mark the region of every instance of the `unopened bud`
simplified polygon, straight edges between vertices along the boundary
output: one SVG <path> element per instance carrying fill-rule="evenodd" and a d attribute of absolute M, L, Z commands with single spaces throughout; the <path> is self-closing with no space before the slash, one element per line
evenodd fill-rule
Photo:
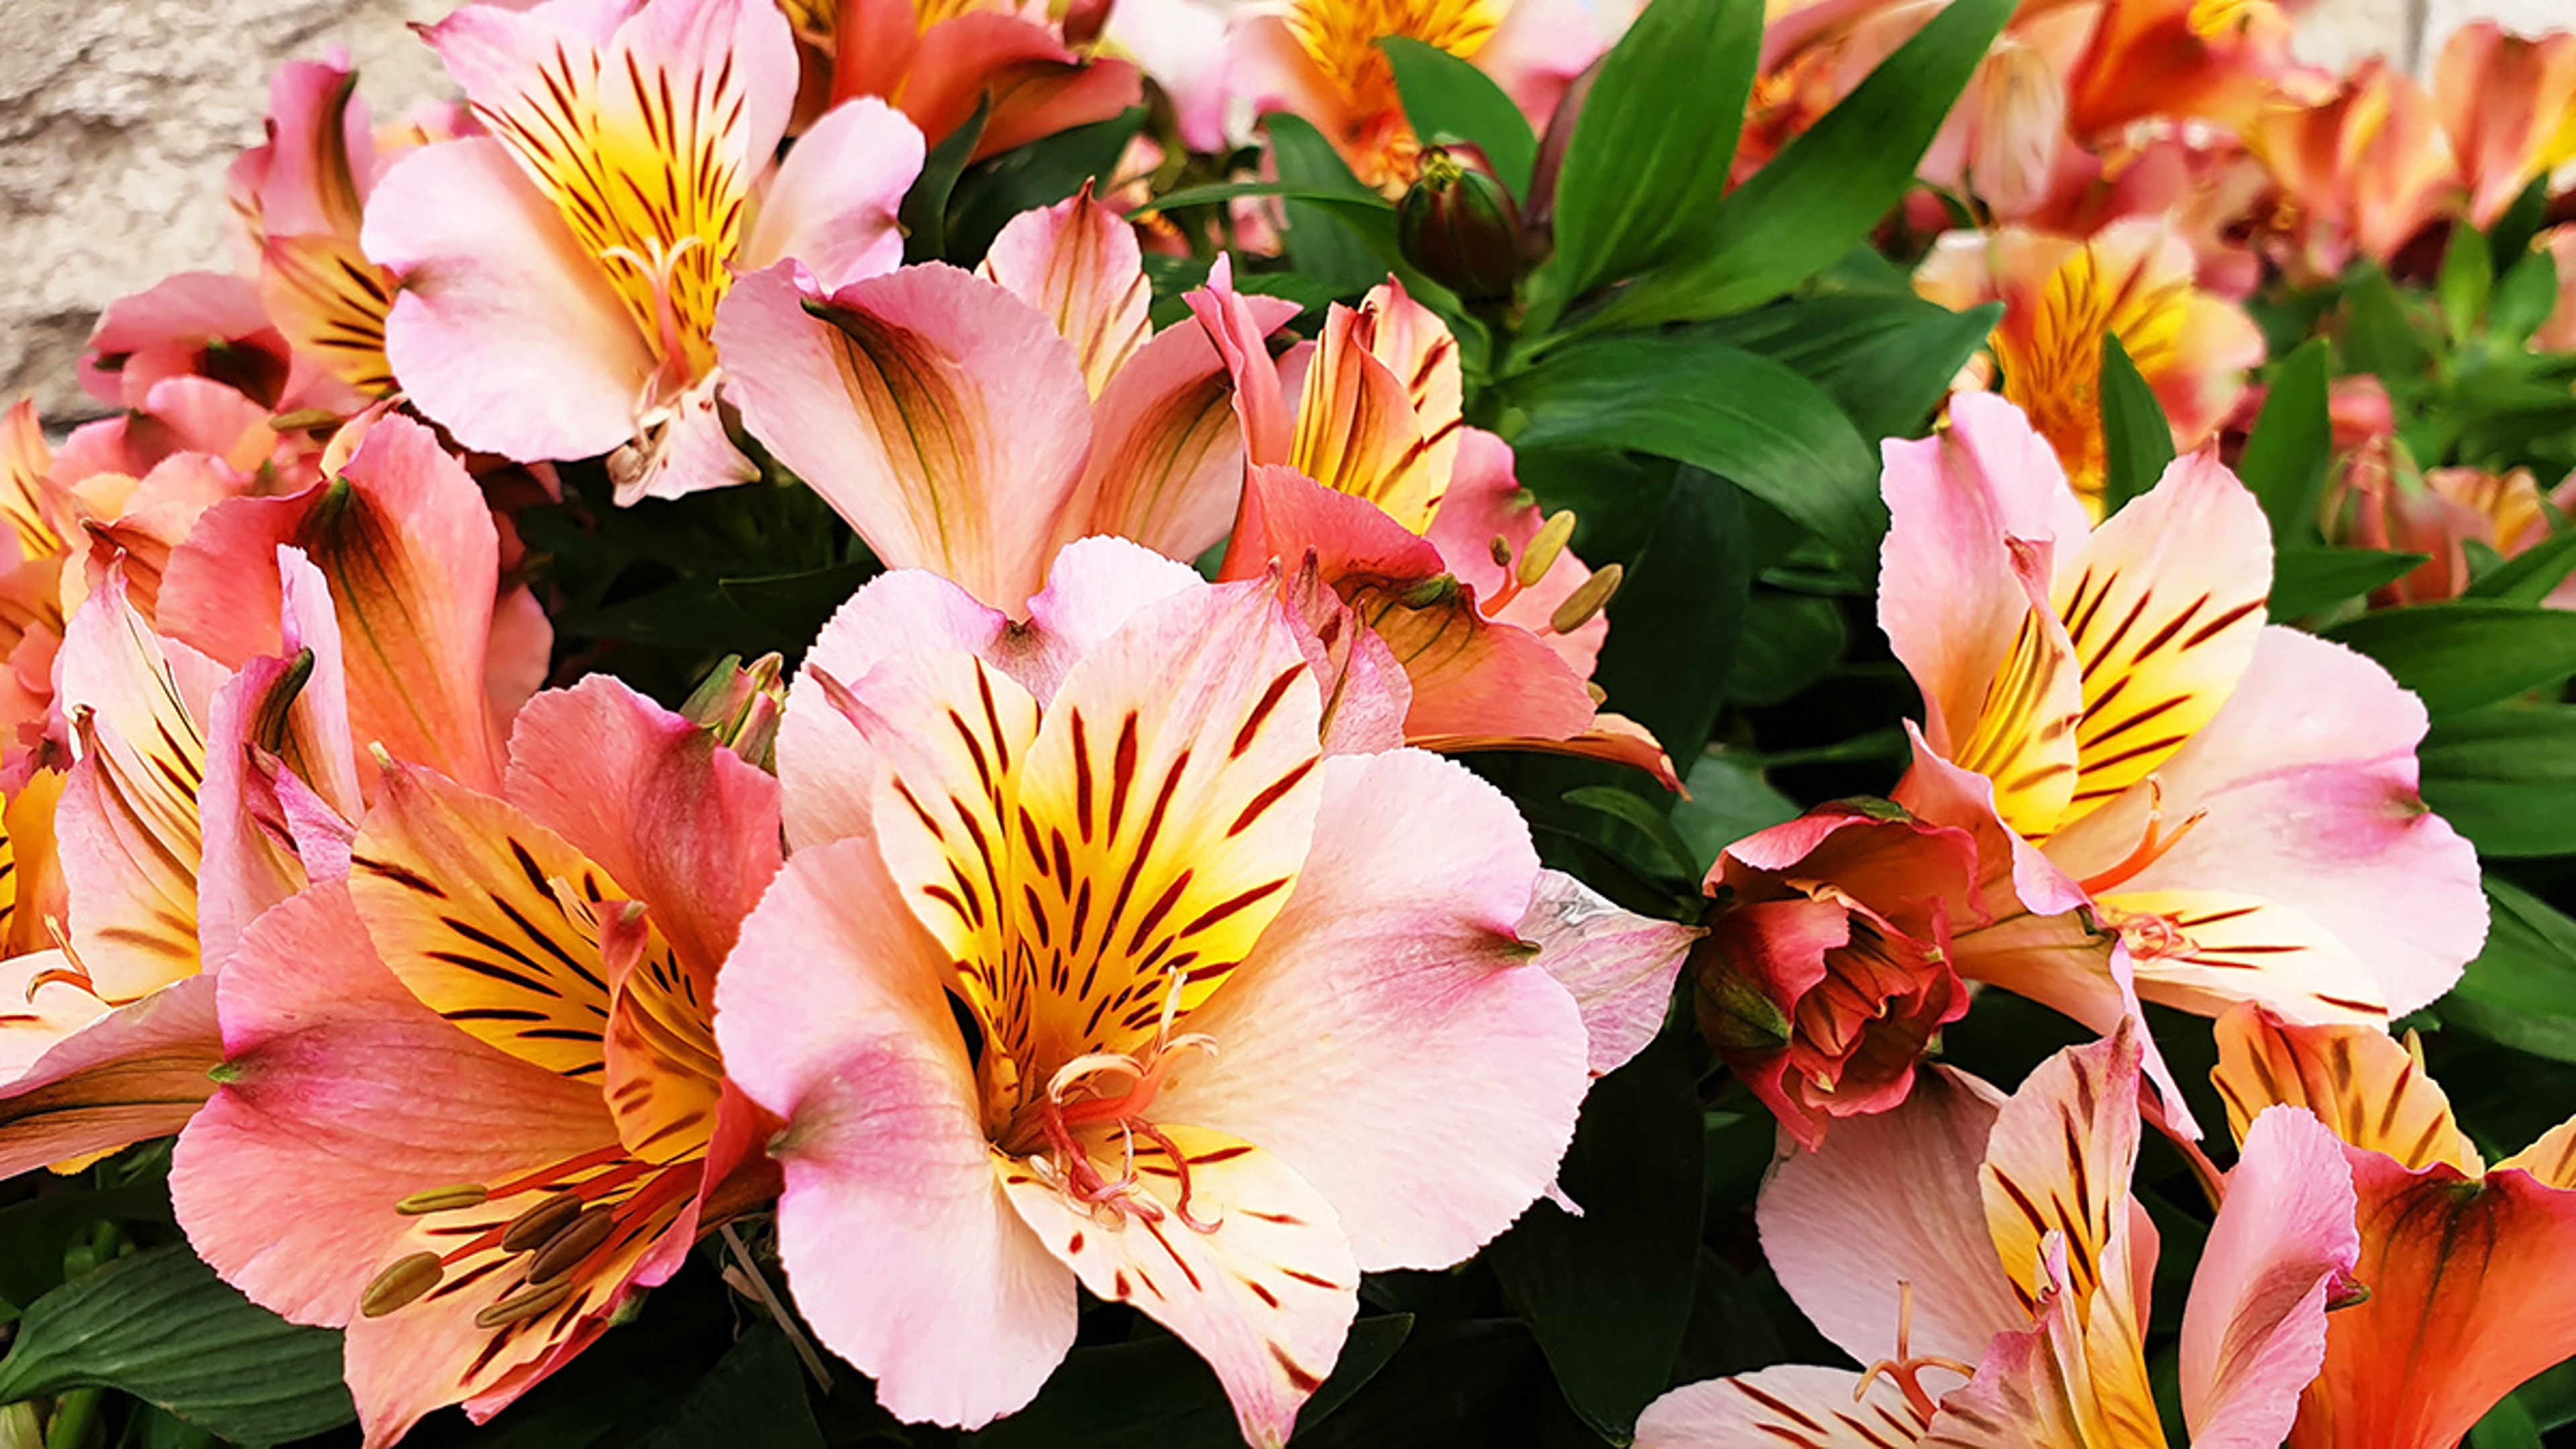
<path fill-rule="evenodd" d="M 770 654 L 745 667 L 736 655 L 723 659 L 682 705 L 680 714 L 709 732 L 746 761 L 765 770 L 773 769 L 774 749 L 785 698 L 780 655 Z"/>
<path fill-rule="evenodd" d="M 1782 1006 L 1739 971 L 1718 946 L 1705 938 L 1693 951 L 1688 965 L 1696 987 L 1696 1018 L 1704 1036 L 1722 1055 L 1774 1052 L 1785 1048 L 1792 1038 L 1792 1025 Z"/>
<path fill-rule="evenodd" d="M 1471 302 L 1508 298 L 1520 273 L 1519 213 L 1503 183 L 1459 153 L 1435 147 L 1424 152 L 1420 176 L 1398 205 L 1399 235 L 1402 254 L 1425 274 Z"/>

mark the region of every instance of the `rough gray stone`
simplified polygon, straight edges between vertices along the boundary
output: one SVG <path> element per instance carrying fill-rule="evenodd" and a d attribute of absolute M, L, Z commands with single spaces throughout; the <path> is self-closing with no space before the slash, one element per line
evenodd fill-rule
<path fill-rule="evenodd" d="M 51 422 L 96 408 L 74 381 L 73 364 L 100 307 L 175 271 L 226 267 L 224 175 L 234 155 L 260 139 L 269 71 L 279 62 L 344 49 L 360 69 L 362 91 L 381 118 L 448 92 L 445 75 L 406 24 L 445 13 L 449 0 L 0 0 L 9 41 L 0 47 L 0 259 L 0 405 L 32 392 Z"/>

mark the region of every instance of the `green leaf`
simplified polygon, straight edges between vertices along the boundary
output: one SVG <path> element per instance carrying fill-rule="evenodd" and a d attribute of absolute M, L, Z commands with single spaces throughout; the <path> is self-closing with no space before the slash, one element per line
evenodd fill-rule
<path fill-rule="evenodd" d="M 2405 576 L 2426 559 L 2426 555 L 2361 549 L 2319 548 L 2287 551 L 2276 556 L 2268 609 L 2272 619 L 2296 619 L 2338 605 Z"/>
<path fill-rule="evenodd" d="M 2105 448 L 2104 510 L 2107 517 L 2152 487 L 2175 457 L 2170 428 L 2158 400 L 2115 333 L 2104 332 L 2100 360 L 2100 397 Z"/>
<path fill-rule="evenodd" d="M 1564 793 L 1565 803 L 1607 815 L 1626 823 L 1651 841 L 1660 851 L 1674 873 L 1685 879 L 1695 879 L 1699 873 L 1690 847 L 1662 812 L 1635 794 L 1617 786 L 1584 786 Z"/>
<path fill-rule="evenodd" d="M 1751 835 L 1802 814 L 1799 804 L 1771 786 L 1754 764 L 1722 752 L 1711 752 L 1691 764 L 1685 779 L 1690 798 L 1676 801 L 1669 816 L 1673 827 L 1689 845 L 1698 874 L 1703 877 L 1725 848 Z"/>
<path fill-rule="evenodd" d="M 2525 252 L 2500 277 L 2488 305 L 2487 331 L 2498 342 L 2517 347 L 2526 345 L 2534 332 L 2550 318 L 2558 303 L 2559 283 L 2554 253 L 2545 247 Z"/>
<path fill-rule="evenodd" d="M 898 219 L 905 233 L 905 259 L 908 263 L 935 260 L 946 255 L 948 210 L 952 195 L 983 133 L 991 111 L 992 100 L 989 92 L 980 100 L 971 118 L 926 154 L 921 171 L 901 202 Z"/>
<path fill-rule="evenodd" d="M 1612 301 L 1598 320 L 1605 326 L 1635 327 L 1728 315 L 1777 297 L 1834 262 L 1869 233 L 1911 186 L 1916 165 L 2015 7 L 2015 0 L 1959 0 L 1947 7 L 1796 141 L 1721 202 L 1708 231 L 1692 238 L 1689 259 L 1641 278 Z"/>
<path fill-rule="evenodd" d="M 2539 605 L 2576 567 L 2576 529 L 2552 537 L 2514 557 L 2499 562 L 2478 575 L 2464 591 L 2464 598 L 2484 598 L 2528 605 Z"/>
<path fill-rule="evenodd" d="M 2532 706 L 2505 704 L 2439 720 L 2419 749 L 2422 796 L 2440 815 L 2474 843 L 2483 858 L 2534 857 L 2576 853 L 2576 709 L 2558 705 Z"/>
<path fill-rule="evenodd" d="M 1539 1203 L 1487 1251 L 1507 1293 L 1532 1328 L 1569 1403 L 1594 1430 L 1626 1443 L 1638 1413 L 1665 1388 L 1692 1311 L 1702 1210 L 1704 1125 L 1695 1082 L 1679 1044 L 1667 1039 L 1595 1084 L 1585 1102 L 1575 1139 L 1560 1169 L 1559 1184 L 1584 1215 L 1572 1218 L 1552 1203 Z"/>
<path fill-rule="evenodd" d="M 1841 406 L 1863 439 L 1915 436 L 1948 391 L 1950 381 L 1982 345 L 2003 313 L 2000 302 L 1958 313 L 1910 294 L 1899 296 L 1843 294 L 1790 301 L 1688 329 L 1688 335 L 1706 337 L 1777 361 L 1810 380 Z"/>
<path fill-rule="evenodd" d="M 638 1449 L 697 1449 L 724 1444 L 760 1445 L 762 1449 L 824 1449 L 824 1439 L 807 1399 L 803 1370 L 784 1332 L 765 1323 L 752 1329 L 693 1386 L 655 1433 L 642 1440 Z"/>
<path fill-rule="evenodd" d="M 2532 1055 L 2576 1064 L 2576 922 L 2518 887 L 2489 874 L 2485 883 L 2491 914 L 2489 932 L 2482 953 L 2470 963 L 2459 985 L 2438 1004 L 2444 1024 Z"/>
<path fill-rule="evenodd" d="M 1677 761 L 1696 757 L 1722 710 L 1730 667 L 1749 599 L 1752 565 L 1743 496 L 1733 484 L 1693 467 L 1678 470 L 1650 529 L 1649 540 L 1609 608 L 1610 632 L 1595 675 L 1613 708 L 1649 729 Z"/>
<path fill-rule="evenodd" d="M 2406 300 L 2383 271 L 2366 265 L 2348 286 L 2344 294 L 2342 351 L 2347 370 L 2369 372 L 2400 383 L 2419 378 L 2431 370 L 2437 354 Z"/>
<path fill-rule="evenodd" d="M 2495 280 L 2492 257 L 2485 238 L 2464 218 L 2455 223 L 2447 243 L 2436 284 L 2436 293 L 2445 326 L 2454 344 L 2472 338 L 2486 311 Z"/>
<path fill-rule="evenodd" d="M 719 592 L 748 618 L 768 631 L 769 637 L 794 641 L 791 647 L 800 649 L 812 641 L 832 614 L 879 569 L 873 561 L 861 561 L 822 569 L 761 577 L 724 579 L 718 582 Z"/>
<path fill-rule="evenodd" d="M 1236 1418 L 1221 1386 L 1196 1353 L 1175 1337 L 1160 1332 L 1124 1343 L 1075 1348 L 1029 1406 L 980 1432 L 963 1437 L 978 1449 L 1018 1449 L 1024 1445 L 1051 1449 L 1118 1449 L 1137 1444 L 1240 1444 Z M 1415 1320 L 1402 1313 L 1365 1318 L 1355 1322 L 1332 1371 L 1299 1413 L 1300 1431 L 1320 1424 L 1369 1381 L 1405 1341 Z"/>
<path fill-rule="evenodd" d="M 2508 1395 L 2474 1425 L 2467 1439 L 2467 1449 L 2546 1449 L 2540 1427 L 2529 1410 L 2516 1396 Z"/>
<path fill-rule="evenodd" d="M 2318 501 L 2332 458 L 2331 422 L 2328 405 L 2328 349 L 2322 338 L 2301 346 L 2274 369 L 2264 403 L 2238 463 L 2238 475 L 2261 502 L 2277 548 L 2286 550 L 2315 535 Z"/>
<path fill-rule="evenodd" d="M 1262 118 L 1281 182 L 1294 192 L 1322 192 L 1348 198 L 1338 206 L 1293 199 L 1286 203 L 1285 249 L 1295 269 L 1330 283 L 1341 296 L 1359 293 L 1384 280 L 1388 270 L 1386 254 L 1394 239 L 1394 209 L 1356 179 L 1328 141 L 1307 121 L 1282 111 Z M 1364 218 L 1382 212 L 1385 245 L 1372 244 Z"/>
<path fill-rule="evenodd" d="M 2327 636 L 2370 655 L 2421 697 L 2429 713 L 2437 720 L 2561 681 L 2576 673 L 2576 614 L 2477 599 L 2371 612 L 2327 630 Z"/>
<path fill-rule="evenodd" d="M 1840 662 L 1848 642 L 1842 613 L 1833 600 L 1806 595 L 1767 592 L 1754 596 L 1748 608 L 1728 684 L 1728 697 L 1736 703 L 1757 708 L 1782 705 L 1819 681 Z"/>
<path fill-rule="evenodd" d="M 1506 391 L 1505 430 L 1517 448 L 1643 452 L 1684 462 L 1727 478 L 1814 532 L 1856 572 L 1870 566 L 1887 520 L 1878 492 L 1877 459 L 1829 397 L 1785 366 L 1747 352 L 1689 336 L 1605 338 L 1564 348 Z"/>
<path fill-rule="evenodd" d="M 67 1253 L 75 1241 L 87 1242 L 95 1225 L 104 1222 L 173 1222 L 166 1185 L 157 1181 L 103 1190 L 72 1186 L 0 1209 L 0 1318 L 11 1317 L 64 1281 Z"/>
<path fill-rule="evenodd" d="M 1761 48 L 1764 8 L 1757 0 L 1656 0 L 1601 63 L 1567 144 L 1553 202 L 1555 254 L 1542 274 L 1550 295 L 1564 301 L 1692 250 L 1719 216 Z"/>
<path fill-rule="evenodd" d="M 1434 144 L 1467 143 L 1481 149 L 1493 175 L 1525 206 L 1537 151 L 1537 141 L 1519 106 L 1477 66 L 1435 46 L 1400 36 L 1385 36 L 1376 42 L 1387 56 L 1409 123 L 1423 141 Z"/>
<path fill-rule="evenodd" d="M 124 1391 L 230 1440 L 270 1445 L 315 1434 L 352 1421 L 355 1409 L 343 1384 L 339 1333 L 293 1325 L 247 1300 L 180 1244 L 121 1257 L 47 1294 L 27 1310 L 7 1358 L 0 1360 L 0 1404 L 94 1385 Z"/>
<path fill-rule="evenodd" d="M 944 258 L 963 267 L 981 259 L 1000 230 L 1014 217 L 1028 210 L 1054 205 L 1076 194 L 1087 181 L 1104 190 L 1115 174 L 1118 162 L 1146 119 L 1144 107 L 1132 107 L 1114 117 L 1061 131 L 1002 153 L 976 165 L 959 182 L 950 209 Z"/>

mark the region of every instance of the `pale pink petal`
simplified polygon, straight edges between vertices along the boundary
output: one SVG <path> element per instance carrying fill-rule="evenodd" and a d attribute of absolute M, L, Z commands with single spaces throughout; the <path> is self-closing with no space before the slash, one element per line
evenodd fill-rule
<path fill-rule="evenodd" d="M 1188 1164 L 1191 1215 L 1215 1230 L 1194 1230 L 1174 1212 L 1132 1220 L 1120 1231 L 1105 1231 L 1089 1210 L 1016 1165 L 1002 1174 L 1014 1208 L 1093 1294 L 1105 1300 L 1128 1302 L 1169 1329 L 1207 1360 L 1232 1400 L 1244 1438 L 1252 1445 L 1283 1446 L 1294 1428 L 1299 1408 L 1329 1374 L 1356 1313 L 1359 1275 L 1330 1203 L 1277 1155 L 1223 1134 L 1192 1126 L 1166 1125 L 1161 1129 Z M 1160 1144 L 1137 1144 L 1137 1168 L 1149 1183 L 1179 1176 Z"/>
<path fill-rule="evenodd" d="M 670 942 L 683 966 L 706 984 L 730 952 L 740 923 L 758 901 L 780 865 L 779 783 L 689 721 L 656 705 L 611 676 L 594 675 L 567 689 L 539 694 L 521 713 L 511 740 L 508 795 L 515 803 L 601 866 L 632 898 L 646 903 L 652 924 Z"/>
<path fill-rule="evenodd" d="M 896 570 L 869 582 L 835 613 L 820 633 L 789 691 L 776 748 L 787 840 L 795 849 L 853 836 L 873 837 L 872 815 L 877 756 L 857 727 L 833 702 L 834 691 L 854 688 L 882 663 L 918 651 L 987 654 L 1010 626 L 1008 616 L 975 601 L 954 583 L 928 570 Z"/>
<path fill-rule="evenodd" d="M 1142 344 L 1151 330 L 1146 308 L 1151 297 L 1134 228 L 1116 213 L 1092 198 L 1089 187 L 1058 205 L 1022 212 L 1002 228 L 977 271 L 1046 316 L 1074 350 L 1090 394 L 1097 399 Z"/>
<path fill-rule="evenodd" d="M 2329 1328 L 2327 1300 L 2355 1268 L 2360 1250 L 2351 1173 L 2340 1142 L 2314 1116 L 2299 1108 L 2283 1107 L 2262 1111 L 2246 1135 L 2239 1163 L 2227 1178 L 2226 1195 L 2196 1268 L 2181 1327 L 2181 1394 L 2195 1449 L 2279 1449 L 2297 1416 L 2300 1393 L 2323 1365 Z"/>
<path fill-rule="evenodd" d="M 258 755 L 280 760 L 347 818 L 362 808 L 348 722 L 339 633 L 326 582 L 300 552 L 283 545 L 277 550 L 285 603 L 284 651 L 279 655 L 252 658 L 213 698 L 208 724 L 206 770 L 198 795 L 205 845 L 198 881 L 199 942 L 205 970 L 218 971 L 252 920 L 308 883 L 308 871 L 294 850 L 294 837 L 271 772 L 261 770 Z"/>
<path fill-rule="evenodd" d="M 2168 823 L 2206 812 L 2200 824 L 2121 890 L 2232 890 L 2288 908 L 2334 931 L 2363 963 L 2393 1014 L 2414 1011 L 2447 991 L 2484 938 L 2486 911 L 2473 849 L 2420 801 L 2413 748 L 2423 729 L 2421 706 L 2372 662 L 2334 643 L 2286 629 L 2267 628 L 2252 665 L 2226 708 L 2160 771 Z M 2139 838 L 2148 802 L 2132 797 L 2105 808 L 2123 811 L 2082 844 L 2097 858 Z"/>
<path fill-rule="evenodd" d="M 1635 1449 L 1725 1449 L 1776 1442 L 1816 1449 L 1903 1449 L 1920 1441 L 1927 1424 L 1892 1380 L 1882 1377 L 1863 1388 L 1859 1374 L 1852 1370 L 1792 1365 L 1681 1386 L 1651 1402 L 1636 1423 Z"/>
<path fill-rule="evenodd" d="M 1046 588 L 1029 600 L 1026 624 L 995 639 L 990 647 L 978 651 L 1009 673 L 1043 703 L 1051 701 L 1076 663 L 1108 640 L 1140 611 L 1174 595 L 1207 586 L 1190 567 L 1121 537 L 1096 536 L 1065 545 L 1049 566 Z"/>
<path fill-rule="evenodd" d="M 1617 37 L 1617 5 L 1591 6 L 1580 0 L 1515 0 L 1473 61 L 1517 103 L 1534 125 L 1544 124 L 1572 79 L 1593 64 Z"/>
<path fill-rule="evenodd" d="M 771 1149 L 786 1174 L 779 1210 L 780 1247 L 799 1306 L 825 1344 L 876 1378 L 880 1403 L 900 1417 L 974 1428 L 1028 1403 L 1071 1345 L 1076 1323 L 1073 1277 L 1011 1208 L 985 1142 L 976 1084 L 946 998 L 947 957 L 917 924 L 869 839 L 818 845 L 795 856 L 749 921 L 718 987 L 716 1029 L 733 1077 L 749 1096 L 788 1124 Z"/>
<path fill-rule="evenodd" d="M 1225 117 L 1231 93 L 1226 7 L 1214 0 L 1119 0 L 1111 6 L 1102 40 L 1134 61 L 1172 102 L 1175 124 L 1183 146 L 1194 152 L 1215 154 L 1226 149 Z"/>
<path fill-rule="evenodd" d="M 788 259 L 800 264 L 823 292 L 837 291 L 848 283 L 894 269 L 902 260 L 902 235 L 896 219 L 897 207 L 923 164 L 923 139 L 912 123 L 874 98 L 864 98 L 835 107 L 798 137 L 786 160 L 769 176 L 740 265 L 743 271 L 758 271 Z"/>
<path fill-rule="evenodd" d="M 386 323 L 386 352 L 397 379 L 415 404 L 465 446 L 522 460 L 578 459 L 607 453 L 635 434 L 638 400 L 655 367 L 651 352 L 596 264 L 581 251 L 553 206 L 524 176 L 500 141 L 476 138 L 423 147 L 390 167 L 369 203 L 363 241 L 368 258 L 393 273 L 401 284 Z"/>
<path fill-rule="evenodd" d="M 237 499 L 213 509 L 172 558 L 161 615 L 169 631 L 230 662 L 278 650 L 275 547 L 291 543 L 305 550 L 329 581 L 347 658 L 350 721 L 360 747 L 380 744 L 397 758 L 430 766 L 464 783 L 490 789 L 499 782 L 503 729 L 492 708 L 488 663 L 498 582 L 499 539 L 480 488 L 425 426 L 390 416 L 371 428 L 334 482 L 289 497 Z"/>
<path fill-rule="evenodd" d="M 365 106 L 355 103 L 355 75 L 343 59 L 331 62 L 291 61 L 278 67 L 270 77 L 266 143 L 249 154 L 260 157 L 255 203 L 258 223 L 264 236 L 353 235 L 361 219 L 362 188 L 371 183 L 375 170 L 374 135 Z"/>
<path fill-rule="evenodd" d="M 43 952 L 0 964 L 0 1054 L 0 1069 L 11 1073 L 0 1085 L 0 1180 L 52 1163 L 84 1159 L 179 1130 L 214 1088 L 206 1074 L 220 1059 L 213 977 L 193 976 L 110 1012 L 70 984 L 37 987 L 31 1001 L 28 981 L 67 964 L 59 953 Z"/>
<path fill-rule="evenodd" d="M 1293 419 L 1287 394 L 1270 359 L 1265 339 L 1294 313 L 1292 304 L 1279 299 L 1243 295 L 1232 287 L 1230 257 L 1220 255 L 1204 288 L 1186 295 L 1190 309 L 1228 369 L 1236 387 L 1235 404 L 1242 426 L 1247 462 L 1254 465 L 1287 464 Z"/>
<path fill-rule="evenodd" d="M 2028 1322 L 1997 1259 L 1980 1197 L 1978 1166 L 1997 1117 L 1999 1094 L 1974 1079 L 1941 1067 L 1920 1073 L 1905 1102 L 1887 1113 L 1843 1119 L 1818 1151 L 1794 1153 L 1776 1167 L 1756 1206 L 1764 1253 L 1791 1298 L 1826 1337 L 1864 1364 L 1894 1355 L 1904 1284 L 1912 1284 L 1911 1353 L 1976 1362 L 1994 1336 Z"/>
<path fill-rule="evenodd" d="M 1187 324 L 1170 327 L 1141 346 L 1095 401 L 1092 449 L 1069 518 L 1068 530 L 1089 530 L 1129 537 L 1176 559 L 1193 559 L 1223 538 L 1235 518 L 1243 480 L 1244 458 L 1230 375 L 1199 326 Z"/>
<path fill-rule="evenodd" d="M 167 277 L 146 290 L 114 301 L 104 310 L 81 358 L 80 374 L 83 387 L 104 404 L 128 408 L 144 406 L 151 389 L 168 379 L 217 370 L 212 363 L 223 348 L 221 370 L 228 374 L 214 384 L 272 399 L 286 384 L 290 364 L 287 344 L 266 318 L 255 283 L 247 278 L 211 272 L 186 272 Z"/>
<path fill-rule="evenodd" d="M 2140 997 L 2203 1016 L 2217 1016 L 2238 1002 L 2257 1002 L 2290 1021 L 2305 1024 L 2345 1022 L 2384 1026 L 2389 1018 L 2386 999 L 2361 956 L 2321 921 L 2301 911 L 2241 891 L 2169 889 L 2106 892 L 2098 901 L 2104 920 L 2120 929 Z"/>
<path fill-rule="evenodd" d="M 1364 1268 L 1442 1267 L 1464 1258 L 1508 1224 L 1551 1182 L 1589 1078 L 1582 1019 L 1566 989 L 1531 962 L 1517 935 L 1538 869 L 1523 826 L 1507 800 L 1459 766 L 1416 751 L 1328 758 L 1313 845 L 1290 901 L 1234 977 L 1189 1019 L 1218 1042 L 1216 1061 L 1179 1077 L 1159 1099 L 1158 1112 L 1240 1137 L 1275 1153 L 1334 1204 Z M 1470 1152 L 1425 1152 L 1425 1143 L 1474 1143 Z"/>
<path fill-rule="evenodd" d="M 949 266 L 928 264 L 853 283 L 809 315 L 804 295 L 778 271 L 739 278 L 719 310 L 715 341 L 728 369 L 728 389 L 753 434 L 842 514 L 890 567 L 935 567 L 982 601 L 1015 614 L 1040 585 L 1091 437 L 1088 399 L 1069 344 L 1035 311 L 1000 287 Z"/>
<path fill-rule="evenodd" d="M 1675 978 L 1700 928 L 1642 916 L 1620 909 L 1575 878 L 1553 870 L 1541 870 L 1530 910 L 1517 929 L 1521 938 L 1542 948 L 1536 962 L 1572 994 L 1582 1015 L 1590 1048 L 1590 1070 L 1595 1077 L 1608 1074 L 1644 1049 L 1659 1032 L 1670 1009 Z"/>
<path fill-rule="evenodd" d="M 1593 574 L 1570 550 L 1561 553 L 1534 584 L 1517 588 L 1516 569 L 1544 522 L 1542 511 L 1516 480 L 1512 450 L 1492 433 L 1468 427 L 1459 436 L 1453 477 L 1428 533 L 1453 575 L 1476 590 L 1489 618 L 1516 625 L 1544 639 L 1579 674 L 1590 677 L 1608 632 L 1608 618 L 1599 612 L 1569 633 L 1557 633 L 1550 622 L 1556 612 Z M 1501 538 L 1515 562 L 1510 566 L 1496 563 L 1491 542 Z"/>

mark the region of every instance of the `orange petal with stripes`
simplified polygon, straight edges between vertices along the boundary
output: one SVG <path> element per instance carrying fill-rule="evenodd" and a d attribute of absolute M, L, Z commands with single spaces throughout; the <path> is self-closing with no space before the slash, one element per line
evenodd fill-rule
<path fill-rule="evenodd" d="M 2457 1124 L 2444 1090 L 2429 1076 L 2412 1038 L 2403 1044 L 2376 1026 L 2339 1024 L 2299 1025 L 2251 1003 L 2221 1015 L 2214 1027 L 2220 1057 L 2210 1077 L 2227 1106 L 2231 1129 L 2241 1143 L 2254 1118 L 2271 1105 L 2304 1107 L 2350 1146 L 2385 1155 L 2411 1171 L 2442 1162 L 2472 1177 L 2485 1170 L 2480 1153 Z"/>

